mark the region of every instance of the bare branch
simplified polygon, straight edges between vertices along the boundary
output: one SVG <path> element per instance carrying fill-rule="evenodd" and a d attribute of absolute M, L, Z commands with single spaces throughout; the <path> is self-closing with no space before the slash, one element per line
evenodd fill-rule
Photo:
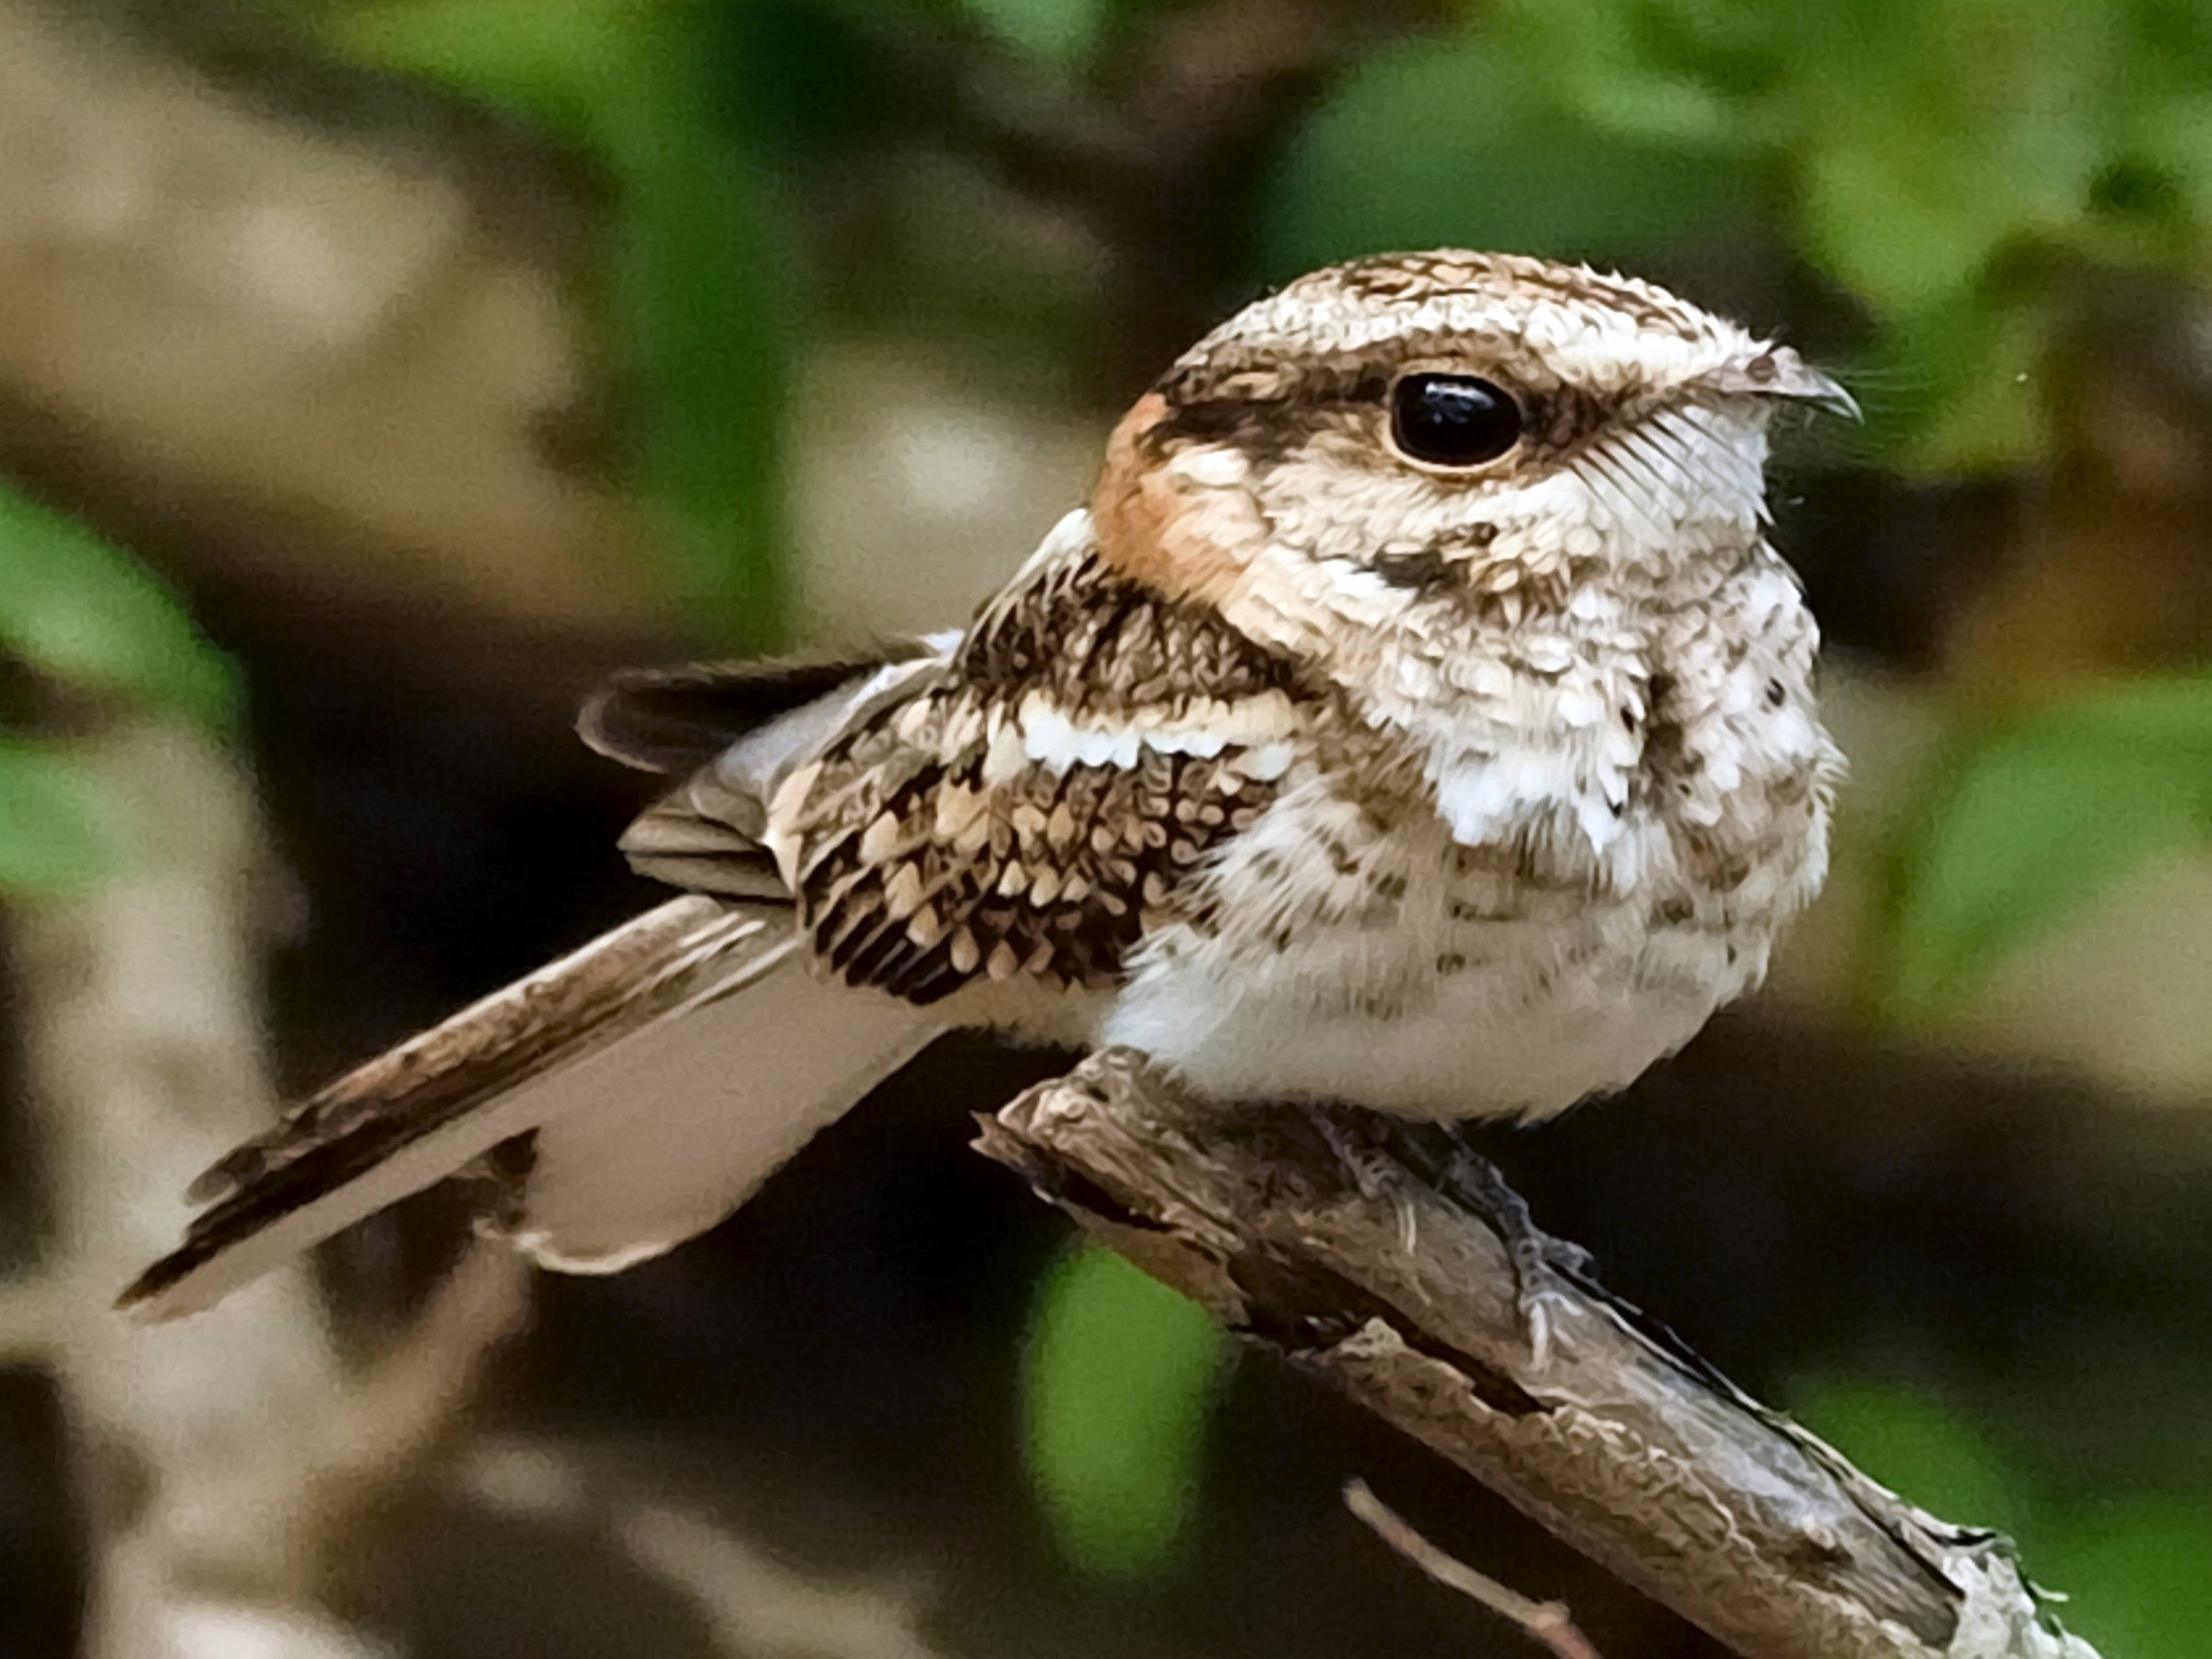
<path fill-rule="evenodd" d="M 1108 1051 L 982 1122 L 981 1149 L 1025 1173 L 1043 1194 L 1137 1265 L 1465 1469 L 1577 1548 L 1751 1659 L 2097 1659 L 2089 1644 L 2050 1628 L 2006 1539 L 1938 1520 L 1871 1481 L 1824 1442 L 1745 1395 L 1657 1324 L 1596 1283 L 1571 1246 L 1515 1252 L 1527 1226 L 1514 1197 L 1441 1126 L 1308 1106 L 1206 1107 L 1129 1053 Z M 1531 1298 L 1546 1340 L 1529 1340 Z"/>
<path fill-rule="evenodd" d="M 295 1548 L 312 1592 L 325 1593 L 357 1563 L 360 1543 L 400 1498 L 432 1491 L 441 1458 L 474 1425 L 473 1408 L 500 1352 L 526 1327 L 530 1307 L 531 1269 L 520 1256 L 488 1242 L 474 1241 L 386 1352 L 336 1396 L 325 1418 L 276 1445 L 257 1470 L 261 1503 L 270 1512 L 300 1515 Z"/>
<path fill-rule="evenodd" d="M 65 1403 L 79 1465 L 88 1472 L 132 1469 L 140 1497 L 122 1502 L 114 1478 L 86 1483 L 91 1556 L 84 1652 L 99 1659 L 253 1651 L 299 1659 L 359 1658 L 378 1650 L 302 1594 L 296 1547 L 319 1495 L 241 1480 L 319 1420 L 343 1389 L 342 1369 L 308 1274 L 296 1266 L 253 1288 L 218 1320 L 135 1331 L 107 1312 L 113 1287 L 182 1219 L 177 1177 L 274 1112 L 254 1006 L 259 854 L 251 794 L 238 768 L 207 736 L 182 724 L 147 721 L 86 735 L 74 752 L 103 790 L 133 863 L 95 890 L 15 907 L 7 941 L 22 1023 L 27 1100 L 55 1222 L 43 1252 L 47 1355 Z"/>
<path fill-rule="evenodd" d="M 329 1610 L 395 1496 L 417 1489 L 457 1431 L 500 1345 L 519 1328 L 527 1305 L 524 1265 L 501 1250 L 467 1255 L 384 1358 L 354 1378 L 343 1368 L 305 1264 L 289 1266 L 205 1320 L 135 1327 L 110 1312 L 114 1288 L 181 1225 L 180 1177 L 275 1114 L 259 1035 L 254 959 L 261 870 L 253 803 L 239 767 L 206 736 L 182 724 L 144 722 L 80 738 L 80 762 L 103 783 L 139 860 L 96 890 L 17 907 L 7 940 L 24 1020 L 29 1092 L 45 1177 L 54 1194 L 55 1230 L 36 1276 L 0 1283 L 0 1341 L 33 1351 L 60 1382 L 81 1467 L 137 1470 L 147 1494 L 128 1505 L 112 1500 L 112 1481 L 88 1483 L 94 1560 L 86 1652 L 101 1659 L 252 1652 L 310 1659 L 383 1653 Z"/>
<path fill-rule="evenodd" d="M 596 1534 L 689 1605 L 710 1629 L 718 1650 L 738 1659 L 949 1659 L 947 1652 L 923 1634 L 924 1599 L 913 1586 L 818 1578 L 779 1559 L 738 1531 L 689 1507 L 642 1499 L 594 1472 L 574 1453 L 540 1441 L 512 1441 L 480 1446 L 457 1473 L 462 1494 L 486 1509 L 547 1525 Z"/>
<path fill-rule="evenodd" d="M 1477 1602 L 1511 1621 L 1561 1659 L 1603 1659 L 1595 1648 L 1574 1624 L 1569 1608 L 1562 1602 L 1535 1602 L 1449 1554 L 1425 1537 L 1377 1497 L 1364 1480 L 1354 1478 L 1346 1484 L 1343 1496 L 1347 1509 L 1394 1551 L 1436 1582 Z"/>

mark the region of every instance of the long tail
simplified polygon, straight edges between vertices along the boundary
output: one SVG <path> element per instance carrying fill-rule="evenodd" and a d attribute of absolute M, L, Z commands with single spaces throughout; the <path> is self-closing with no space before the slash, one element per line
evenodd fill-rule
<path fill-rule="evenodd" d="M 346 1227 L 488 1156 L 504 1191 L 494 1227 L 539 1263 L 571 1272 L 610 1272 L 664 1251 L 726 1216 L 785 1159 L 927 1042 L 939 1028 L 924 1013 L 893 1000 L 817 982 L 804 971 L 788 906 L 689 896 L 671 901 L 472 1006 L 320 1091 L 267 1134 L 229 1154 L 194 1184 L 192 1197 L 207 1204 L 177 1250 L 148 1268 L 124 1294 L 120 1304 L 155 1321 L 196 1312 Z"/>

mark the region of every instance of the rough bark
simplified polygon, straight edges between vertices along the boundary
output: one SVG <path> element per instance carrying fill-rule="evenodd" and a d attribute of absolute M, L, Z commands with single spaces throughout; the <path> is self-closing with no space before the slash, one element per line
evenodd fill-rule
<path fill-rule="evenodd" d="M 1309 1106 L 1206 1107 L 1132 1056 L 1108 1052 L 982 1121 L 981 1149 L 1026 1174 L 1041 1194 L 1142 1268 L 1197 1300 L 1226 1324 L 1339 1389 L 1500 1493 L 1559 1536 L 1751 1659 L 2097 1659 L 2089 1644 L 2053 1628 L 2004 1537 L 1937 1520 L 1860 1474 L 1839 1453 L 1734 1387 L 1663 1327 L 1598 1285 L 1578 1251 L 1530 1231 L 1519 1200 L 1440 1127 Z"/>

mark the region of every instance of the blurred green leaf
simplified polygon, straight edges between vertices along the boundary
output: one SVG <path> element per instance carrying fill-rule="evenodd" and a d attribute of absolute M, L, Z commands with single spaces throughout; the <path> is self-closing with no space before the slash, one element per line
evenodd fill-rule
<path fill-rule="evenodd" d="M 573 129 L 589 128 L 599 104 L 626 95 L 634 66 L 634 44 L 641 29 L 669 6 L 639 0 L 570 0 L 554 9 L 536 0 L 382 0 L 378 3 L 335 9 L 326 18 L 329 41 L 355 60 L 424 77 L 501 105 L 539 121 Z"/>
<path fill-rule="evenodd" d="M 67 688 L 172 711 L 212 723 L 225 722 L 234 710 L 234 687 L 226 661 L 197 631 L 169 594 L 141 568 L 79 524 L 0 487 L 0 650 Z"/>
<path fill-rule="evenodd" d="M 631 98 L 606 111 L 603 130 L 630 192 L 616 292 L 618 320 L 637 377 L 641 479 L 656 508 L 679 602 L 715 618 L 719 636 L 736 648 L 770 649 L 782 641 L 784 592 L 782 577 L 782 436 L 794 300 L 777 282 L 766 182 L 754 158 L 734 141 L 715 112 L 711 77 L 686 31 L 672 31 L 648 44 Z"/>
<path fill-rule="evenodd" d="M 1953 749 L 1931 819 L 1898 849 L 1898 880 L 1885 947 L 1875 961 L 1874 1006 L 1891 1019 L 1920 1020 L 1957 1004 L 2004 958 L 2048 928 L 2118 874 L 2165 849 L 2203 841 L 2212 822 L 2212 677 L 2180 677 L 2098 688 L 2036 709 Z"/>
<path fill-rule="evenodd" d="M 2051 309 L 2040 293 L 2009 291 L 2004 284 L 1987 282 L 1960 288 L 1948 303 L 1893 323 L 1845 379 L 1862 393 L 1864 443 L 1891 466 L 1919 476 L 1974 476 L 2030 465 L 2041 455 L 2049 435 L 2044 380 L 2052 340 Z"/>
<path fill-rule="evenodd" d="M 1934 1397 L 1868 1378 L 1822 1377 L 1793 1392 L 1791 1413 L 1871 1476 L 1933 1512 L 1959 1524 L 1993 1528 L 2015 1536 L 2031 1519 L 2036 1503 L 2025 1477 L 1954 1407 Z"/>
<path fill-rule="evenodd" d="M 1040 61 L 1063 69 L 1074 68 L 1088 57 L 1097 47 L 1111 12 L 1108 0 L 969 0 L 970 7 L 1005 41 Z"/>
<path fill-rule="evenodd" d="M 2212 219 L 2212 88 L 2198 82 L 2159 96 L 2149 95 L 2133 108 L 2131 152 L 2148 167 L 2173 179 L 2177 188 L 2175 209 L 2194 223 L 2200 249 L 2208 219 Z"/>
<path fill-rule="evenodd" d="M 2092 1514 L 2066 1517 L 2038 1547 L 2029 1565 L 2035 1573 L 2069 1597 L 2057 1610 L 2069 1629 L 2080 1631 L 2104 1653 L 2131 1659 L 2199 1659 L 2212 1649 L 2212 1587 L 2206 1583 L 2212 1566 L 2212 1504 L 2156 1500 L 2101 1505 Z"/>
<path fill-rule="evenodd" d="M 121 861 L 112 818 L 96 783 L 64 750 L 0 739 L 0 892 L 12 896 L 41 896 L 76 891 L 113 873 Z"/>
<path fill-rule="evenodd" d="M 2212 1602 L 2206 1594 L 2206 1571 L 2212 1562 L 2212 1504 L 2158 1497 L 2071 1502 L 2036 1481 L 2024 1460 L 1984 1435 L 1959 1406 L 1929 1394 L 1864 1378 L 1823 1378 L 1795 1392 L 1793 1413 L 1870 1474 L 1932 1512 L 1960 1524 L 1993 1527 L 2020 1541 L 2026 1566 L 2039 1583 L 2065 1595 L 2052 1610 L 2109 1654 L 2133 1659 L 2200 1659 L 2212 1646 Z"/>
<path fill-rule="evenodd" d="M 594 153 L 619 182 L 623 205 L 606 276 L 606 328 L 622 361 L 628 470 L 650 509 L 677 611 L 705 622 L 725 649 L 772 648 L 782 632 L 781 441 L 794 298 L 778 285 L 768 189 L 744 113 L 717 100 L 724 67 L 716 54 L 747 36 L 719 28 L 713 8 L 680 1 L 593 0 L 556 10 L 517 0 L 394 0 L 342 15 L 333 27 L 333 42 L 354 58 L 430 77 L 538 122 Z"/>
<path fill-rule="evenodd" d="M 1631 260 L 1685 244 L 1725 221 L 1753 218 L 1765 172 L 1725 144 L 1608 135 L 1548 100 L 1512 59 L 1509 44 L 1486 39 L 1416 43 L 1376 53 L 1342 82 L 1323 110 L 1301 132 L 1278 183 L 1271 229 L 1271 258 L 1281 269 L 1302 268 L 1360 253 L 1437 245 L 1513 249 L 1606 261 Z"/>
<path fill-rule="evenodd" d="M 1716 0 L 1522 0 L 1500 8 L 1500 26 L 1510 33 L 1515 54 L 1541 70 L 1555 98 L 1594 129 L 1626 138 L 1689 144 L 1712 150 L 1749 146 L 1759 133 L 1763 117 L 1758 100 L 1774 73 L 1774 38 L 1784 19 L 1776 8 Z"/>
<path fill-rule="evenodd" d="M 1921 135 L 1885 133 L 1877 123 L 1855 121 L 1814 143 L 1803 158 L 1805 245 L 1816 263 L 1888 318 L 1907 317 L 1942 307 L 1964 286 L 1978 280 L 2000 245 L 2030 228 L 2007 203 L 1956 165 L 1926 166 Z M 1925 141 L 1940 151 L 1943 143 L 1937 138 Z"/>
<path fill-rule="evenodd" d="M 2019 1540 L 2030 1573 L 2066 1596 L 2054 1612 L 2105 1653 L 2135 1659 L 2194 1659 L 2212 1651 L 2212 1597 L 2206 1597 L 2206 1570 L 2212 1561 L 2212 1505 L 2159 1498 L 2077 1506 L 2040 1486 L 2022 1461 L 1987 1437 L 1951 1402 L 1866 1378 L 1819 1378 L 1792 1397 L 1793 1414 L 1870 1475 L 1949 1521 L 1994 1528 Z"/>
<path fill-rule="evenodd" d="M 1894 16 L 1882 52 L 1866 53 L 1849 78 L 1804 85 L 1799 151 L 1806 247 L 1816 261 L 1890 321 L 1947 304 L 1963 287 L 1982 281 L 2001 252 L 2064 237 L 2088 207 L 2092 184 L 2109 159 L 2103 95 L 2115 43 L 2100 8 L 2054 6 L 2047 0 L 1944 0 Z"/>
<path fill-rule="evenodd" d="M 1025 1443 L 1036 1490 L 1066 1554 L 1085 1570 L 1107 1576 L 1134 1577 L 1157 1572 L 1170 1562 L 1191 1521 L 1201 1479 L 1206 1429 L 1231 1356 L 1226 1338 L 1198 1308 L 1102 1248 L 1088 1245 L 1068 1255 L 1045 1280 L 1028 1347 L 1024 1378 Z"/>

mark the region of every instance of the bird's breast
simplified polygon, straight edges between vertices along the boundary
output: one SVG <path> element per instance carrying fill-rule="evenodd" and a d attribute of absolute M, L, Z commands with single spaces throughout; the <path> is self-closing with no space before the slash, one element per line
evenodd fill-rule
<path fill-rule="evenodd" d="M 1543 688 L 1514 688 L 1510 719 L 1493 685 L 1457 722 L 1440 713 L 1430 746 L 1317 739 L 1273 806 L 1216 859 L 1182 914 L 1145 941 L 1099 1032 L 1171 1063 L 1204 1091 L 1226 1098 L 1337 1098 L 1402 1111 L 1449 1115 L 1541 1115 L 1621 1087 L 1694 1034 L 1716 1008 L 1759 982 L 1779 928 L 1817 889 L 1826 866 L 1827 801 L 1837 760 L 1810 705 L 1811 631 L 1789 579 L 1754 571 L 1724 617 L 1678 618 L 1626 665 L 1582 656 L 1584 669 L 1543 683 L 1573 699 L 1594 678 L 1614 691 L 1602 719 L 1547 717 Z"/>
<path fill-rule="evenodd" d="M 1436 1115 L 1541 1115 L 1619 1088 L 1683 1041 L 1763 971 L 1779 915 L 1685 902 L 1675 881 L 1614 896 L 1532 883 L 1504 857 L 1453 846 L 1442 833 L 1385 835 L 1362 842 L 1340 804 L 1292 799 L 1275 809 L 1216 870 L 1210 908 L 1159 931 L 1139 952 L 1129 982 L 1107 1009 L 1100 1038 L 1147 1051 L 1216 1098 L 1323 1098 Z"/>

